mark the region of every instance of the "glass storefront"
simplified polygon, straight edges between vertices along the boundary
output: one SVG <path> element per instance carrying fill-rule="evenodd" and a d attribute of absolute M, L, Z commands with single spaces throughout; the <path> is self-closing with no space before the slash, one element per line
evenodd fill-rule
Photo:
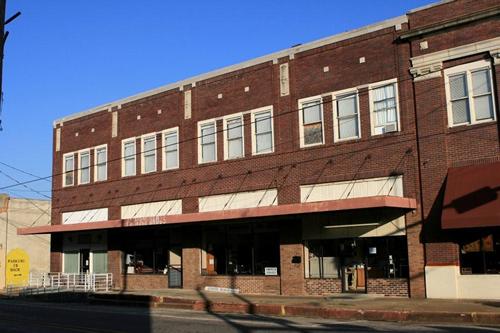
<path fill-rule="evenodd" d="M 462 274 L 500 274 L 500 231 L 496 230 L 485 230 L 480 232 L 469 232 L 467 237 L 460 242 L 460 268 Z"/>

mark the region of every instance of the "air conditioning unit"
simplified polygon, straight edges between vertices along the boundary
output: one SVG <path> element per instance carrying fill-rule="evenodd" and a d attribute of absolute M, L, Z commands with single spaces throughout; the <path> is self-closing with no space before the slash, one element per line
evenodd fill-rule
<path fill-rule="evenodd" d="M 393 124 L 386 124 L 383 128 L 383 132 L 385 133 L 392 132 L 396 132 L 397 130 L 397 124 L 395 123 L 391 123 Z"/>

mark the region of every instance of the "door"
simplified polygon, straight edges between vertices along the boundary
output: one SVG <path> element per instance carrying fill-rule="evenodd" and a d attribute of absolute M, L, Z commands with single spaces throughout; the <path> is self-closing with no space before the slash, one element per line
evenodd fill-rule
<path fill-rule="evenodd" d="M 168 288 L 182 288 L 182 248 L 172 248 L 169 252 L 168 278 Z"/>
<path fill-rule="evenodd" d="M 88 249 L 81 249 L 80 252 L 80 273 L 84 273 L 85 274 L 90 272 L 90 250 Z"/>

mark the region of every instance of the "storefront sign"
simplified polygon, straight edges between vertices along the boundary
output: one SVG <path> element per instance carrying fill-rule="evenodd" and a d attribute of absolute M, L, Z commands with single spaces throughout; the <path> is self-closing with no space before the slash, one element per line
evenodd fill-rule
<path fill-rule="evenodd" d="M 265 267 L 265 275 L 268 276 L 277 276 L 278 274 L 278 272 L 277 267 Z"/>
<path fill-rule="evenodd" d="M 207 291 L 213 292 L 230 293 L 237 294 L 241 291 L 239 289 L 227 288 L 210 286 L 206 286 L 204 289 Z"/>
<path fill-rule="evenodd" d="M 6 273 L 6 286 L 24 286 L 28 284 L 29 278 L 29 255 L 23 250 L 18 248 L 10 251 L 7 256 Z"/>

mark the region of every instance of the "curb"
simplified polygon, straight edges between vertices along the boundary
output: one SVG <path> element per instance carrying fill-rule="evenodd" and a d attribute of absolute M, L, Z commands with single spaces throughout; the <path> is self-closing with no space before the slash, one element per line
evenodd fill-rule
<path fill-rule="evenodd" d="M 369 310 L 299 305 L 244 303 L 233 303 L 215 302 L 168 297 L 145 296 L 137 297 L 129 297 L 132 295 L 120 295 L 126 297 L 116 297 L 116 295 L 94 295 L 88 297 L 89 304 L 109 304 L 125 306 L 145 306 L 155 308 L 168 308 L 210 312 L 217 313 L 248 314 L 278 316 L 294 316 L 346 320 L 356 320 L 402 322 L 421 322 L 475 324 L 500 325 L 500 313 L 490 312 L 463 312 L 429 311 L 391 310 Z"/>

